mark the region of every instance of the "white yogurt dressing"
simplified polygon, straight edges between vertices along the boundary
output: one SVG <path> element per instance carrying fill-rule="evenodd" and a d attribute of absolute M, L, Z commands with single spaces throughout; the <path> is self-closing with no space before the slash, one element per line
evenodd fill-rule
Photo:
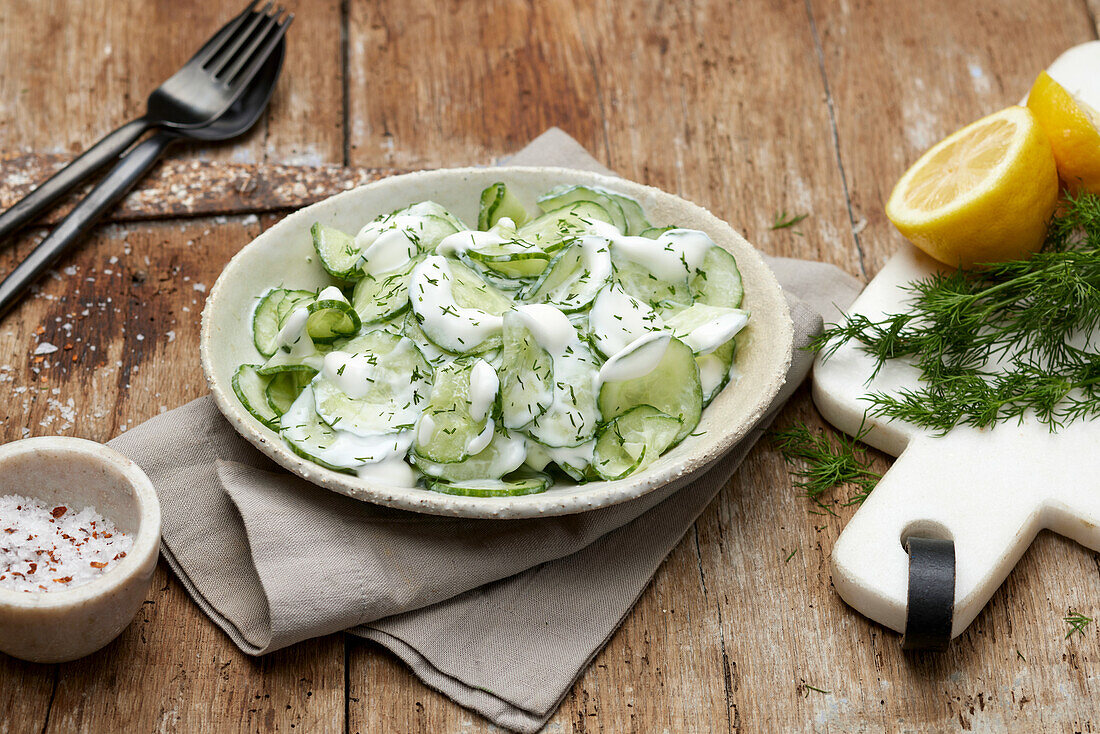
<path fill-rule="evenodd" d="M 347 431 L 318 425 L 313 389 L 308 385 L 280 420 L 284 434 L 292 441 L 313 438 L 310 432 L 323 432 L 328 439 L 322 444 L 311 444 L 311 454 L 325 463 L 338 468 L 357 469 L 366 464 L 377 463 L 393 458 L 403 458 L 412 443 L 414 431 L 410 430 L 395 433 L 360 436 Z"/>
<path fill-rule="evenodd" d="M 454 233 L 444 238 L 438 245 L 436 249 L 437 254 L 452 257 L 457 257 L 471 249 L 476 250 L 495 245 L 502 245 L 508 242 L 495 231 L 471 231 L 467 230 Z"/>
<path fill-rule="evenodd" d="M 380 220 L 371 222 L 364 226 L 355 237 L 355 245 L 360 251 L 360 266 L 364 271 L 373 275 L 390 272 L 404 267 L 419 254 L 420 247 L 415 234 L 424 227 L 424 217 L 433 213 L 435 205 L 430 202 L 423 202 L 409 208 L 400 214 Z"/>
<path fill-rule="evenodd" d="M 597 376 L 596 389 L 598 393 L 599 386 L 607 382 L 617 382 L 640 378 L 652 372 L 663 358 L 673 336 L 667 333 L 652 333 L 638 338 L 622 350 L 613 355 L 601 368 Z"/>
<path fill-rule="evenodd" d="M 413 269 L 410 285 L 410 297 L 412 310 L 420 320 L 420 325 L 433 341 L 443 348 L 456 352 L 466 352 L 501 330 L 503 325 L 502 318 L 477 308 L 465 308 L 458 305 L 453 294 L 453 276 L 450 266 L 444 257 L 436 255 L 427 258 Z"/>
<path fill-rule="evenodd" d="M 472 365 L 470 377 L 469 397 L 471 417 L 476 421 L 480 421 L 486 418 L 499 390 L 499 379 L 495 370 L 484 359 L 479 359 Z"/>
<path fill-rule="evenodd" d="M 655 240 L 639 236 L 616 235 L 610 238 L 612 251 L 614 255 L 642 266 L 662 280 L 673 282 L 682 281 L 701 267 L 707 251 L 714 243 L 704 232 L 687 229 L 673 229 L 663 233 Z"/>
<path fill-rule="evenodd" d="M 589 326 L 596 345 L 604 355 L 614 355 L 638 338 L 649 333 L 664 330 L 663 320 L 651 307 L 628 294 L 615 284 L 603 289 L 594 300 L 589 315 Z"/>
<path fill-rule="evenodd" d="M 727 313 L 723 313 L 703 323 L 686 333 L 676 333 L 678 337 L 697 354 L 705 354 L 713 351 L 735 337 L 747 324 L 749 316 L 748 312 L 738 309 L 732 309 Z"/>
<path fill-rule="evenodd" d="M 332 300 L 347 303 L 349 303 L 340 288 L 336 286 L 329 286 L 320 291 L 317 297 L 318 301 Z"/>

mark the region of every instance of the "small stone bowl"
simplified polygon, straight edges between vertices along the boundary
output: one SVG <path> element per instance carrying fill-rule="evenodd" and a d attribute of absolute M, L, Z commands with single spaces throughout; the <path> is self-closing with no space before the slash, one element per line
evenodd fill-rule
<path fill-rule="evenodd" d="M 65 437 L 37 437 L 0 445 L 0 496 L 16 494 L 77 509 L 92 505 L 100 515 L 111 520 L 118 529 L 134 538 L 131 551 L 100 577 L 71 589 L 38 593 L 17 592 L 0 587 L 0 651 L 28 661 L 46 663 L 67 662 L 87 655 L 110 643 L 128 625 L 145 599 L 159 554 L 161 514 L 158 498 L 148 477 L 136 464 L 104 445 L 87 440 Z"/>

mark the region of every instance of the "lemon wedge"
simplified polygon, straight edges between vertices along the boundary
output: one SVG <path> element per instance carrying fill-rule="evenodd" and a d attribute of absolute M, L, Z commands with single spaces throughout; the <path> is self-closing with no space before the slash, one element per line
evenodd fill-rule
<path fill-rule="evenodd" d="M 1072 190 L 1084 189 L 1095 194 L 1100 194 L 1100 114 L 1082 101 L 1076 98 L 1044 71 L 1040 73 L 1029 93 L 1027 105 L 1050 140 L 1058 171 L 1068 188 Z"/>
<path fill-rule="evenodd" d="M 1050 143 L 1029 108 L 1014 106 L 988 116 L 960 130 L 927 151 L 899 180 L 886 205 L 887 216 L 903 235 L 935 259 L 950 266 L 972 267 L 979 264 L 1027 258 L 1041 247 L 1059 196 L 1058 176 Z"/>

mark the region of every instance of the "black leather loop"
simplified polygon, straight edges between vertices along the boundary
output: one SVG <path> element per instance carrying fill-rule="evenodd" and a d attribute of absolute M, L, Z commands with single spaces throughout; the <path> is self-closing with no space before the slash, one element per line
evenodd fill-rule
<path fill-rule="evenodd" d="M 955 589 L 955 551 L 953 541 L 918 537 L 911 537 L 905 542 L 909 557 L 908 597 L 906 626 L 901 646 L 905 650 L 920 650 L 943 651 L 950 641 L 953 620 Z"/>

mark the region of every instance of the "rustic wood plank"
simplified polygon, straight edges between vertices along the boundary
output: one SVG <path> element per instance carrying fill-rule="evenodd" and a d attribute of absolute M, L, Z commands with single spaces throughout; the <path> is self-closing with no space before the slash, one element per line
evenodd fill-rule
<path fill-rule="evenodd" d="M 0 151 L 76 155 L 123 122 L 142 114 L 147 95 L 174 72 L 238 9 L 237 4 L 205 3 L 198 0 L 169 4 L 140 0 L 14 0 L 0 6 L 0 28 L 19 30 L 0 33 L 0 68 L 19 71 L 0 76 Z M 228 144 L 177 148 L 175 157 L 248 163 L 339 163 L 343 161 L 342 80 L 340 45 L 341 12 L 338 0 L 325 0 L 300 11 L 288 35 L 288 53 L 270 113 L 245 136 Z"/>
<path fill-rule="evenodd" d="M 390 1 L 349 6 L 349 91 L 351 163 L 370 166 L 425 167 L 480 163 L 512 153 L 550 125 L 559 125 L 622 175 L 676 192 L 709 208 L 744 231 L 763 250 L 831 261 L 856 274 L 860 271 L 833 151 L 821 77 L 804 8 L 799 4 L 751 3 L 737 6 L 706 0 L 688 3 L 637 2 L 631 3 L 555 1 L 531 4 L 501 0 L 473 5 L 452 0 L 431 8 Z M 770 225 L 781 211 L 813 214 L 796 231 L 771 231 Z M 424 54 L 425 43 L 440 50 Z"/>
<path fill-rule="evenodd" d="M 107 226 L 59 264 L 59 270 L 0 324 L 0 442 L 28 435 L 75 435 L 104 441 L 163 411 L 207 392 L 197 357 L 200 313 L 206 293 L 230 257 L 276 218 L 248 216 L 218 220 Z M 196 608 L 162 563 L 141 613 L 121 637 L 101 652 L 63 667 L 29 666 L 0 656 L 0 679 L 20 683 L 0 686 L 0 702 L 15 705 L 17 731 L 41 731 L 49 709 L 49 731 L 266 731 L 277 730 L 332 731 L 342 728 L 344 712 L 344 644 L 338 634 L 256 660 L 243 654 Z M 8 271 L 34 240 L 25 236 L 16 246 L 0 254 L 0 274 Z M 34 356 L 36 347 L 47 342 L 60 348 L 54 354 Z M 55 695 L 52 689 L 54 675 L 60 675 Z"/>
<path fill-rule="evenodd" d="M 105 217 L 105 221 L 135 221 L 225 214 L 258 213 L 298 209 L 345 190 L 408 171 L 388 168 L 351 168 L 338 165 L 305 166 L 277 164 L 227 163 L 220 161 L 165 159 L 155 166 L 146 178 Z M 44 180 L 68 163 L 71 157 L 55 155 L 20 154 L 0 159 L 0 210 L 9 207 L 31 191 L 36 184 Z M 47 225 L 59 222 L 92 186 L 88 185 L 48 212 L 36 225 Z"/>

